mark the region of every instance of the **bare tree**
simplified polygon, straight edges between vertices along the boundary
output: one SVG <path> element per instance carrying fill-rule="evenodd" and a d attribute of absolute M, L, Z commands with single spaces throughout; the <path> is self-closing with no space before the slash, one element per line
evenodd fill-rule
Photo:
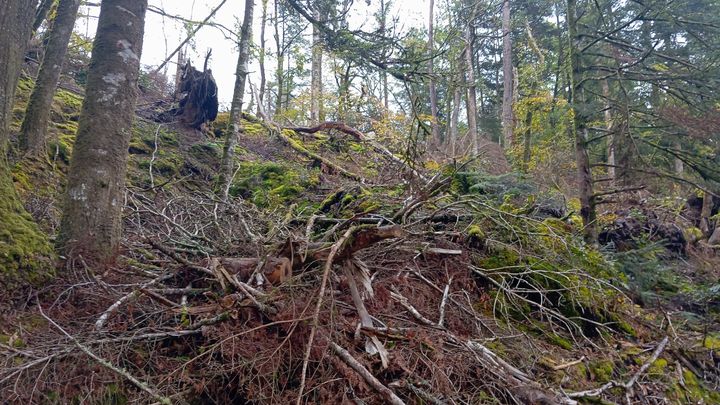
<path fill-rule="evenodd" d="M 218 181 L 218 188 L 224 198 L 227 198 L 231 184 L 234 170 L 234 150 L 238 142 L 238 136 L 242 129 L 241 123 L 243 99 L 248 72 L 249 55 L 250 44 L 252 32 L 252 26 L 254 6 L 254 0 L 246 0 L 243 23 L 240 36 L 238 61 L 236 71 L 236 78 L 231 106 L 230 117 L 230 131 L 228 132 L 223 154 Z"/>
<path fill-rule="evenodd" d="M 35 157 L 41 157 L 46 155 L 46 134 L 53 97 L 59 81 L 69 42 L 77 15 L 81 0 L 60 0 L 52 26 L 48 34 L 48 40 L 36 82 L 28 103 L 19 138 L 21 150 L 28 155 Z"/>
<path fill-rule="evenodd" d="M 147 0 L 103 0 L 101 6 L 84 101 L 80 117 L 76 141 L 71 160 L 59 238 L 60 246 L 69 257 L 79 254 L 96 260 L 111 261 L 118 248 L 122 229 L 121 211 L 123 204 L 128 150 L 135 107 Z"/>

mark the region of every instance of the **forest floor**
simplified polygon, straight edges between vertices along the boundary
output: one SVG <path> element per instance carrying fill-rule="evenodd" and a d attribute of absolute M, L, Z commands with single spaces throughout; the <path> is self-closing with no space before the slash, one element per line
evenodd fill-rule
<path fill-rule="evenodd" d="M 211 192 L 222 151 L 223 131 L 203 133 L 142 117 L 136 122 L 130 148 L 123 248 L 117 263 L 100 270 L 79 260 L 57 269 L 57 278 L 44 288 L 10 292 L 0 314 L 0 396 L 6 403 L 393 403 L 543 403 L 720 404 L 720 260 L 714 249 L 692 239 L 694 207 L 683 199 L 648 195 L 613 207 L 601 215 L 601 246 L 584 244 L 576 204 L 559 190 L 545 189 L 529 177 L 494 172 L 500 163 L 496 155 L 463 164 L 439 159 L 418 160 L 412 167 L 376 146 L 381 143 L 397 153 L 404 150 L 390 139 L 360 139 L 336 130 L 313 133 L 267 127 L 249 115 L 237 151 L 238 165 L 228 202 Z M 69 160 L 82 98 L 61 90 L 54 106 L 50 161 L 15 164 L 15 181 L 30 213 L 53 235 L 59 222 L 58 200 Z M 32 81 L 22 80 L 16 116 L 19 122 Z M 223 129 L 224 114 L 213 127 Z"/>

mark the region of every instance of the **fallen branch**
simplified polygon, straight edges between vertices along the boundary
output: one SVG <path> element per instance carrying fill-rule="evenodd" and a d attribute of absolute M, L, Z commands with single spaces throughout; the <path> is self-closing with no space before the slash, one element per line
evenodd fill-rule
<path fill-rule="evenodd" d="M 451 277 L 448 282 L 443 292 L 443 295 L 441 303 L 439 309 L 439 318 L 438 323 L 437 323 L 439 327 L 443 327 L 445 316 L 445 310 L 447 302 L 449 295 L 450 286 L 452 282 L 452 277 Z"/>
<path fill-rule="evenodd" d="M 553 366 L 551 368 L 555 371 L 560 371 L 578 364 L 582 363 L 586 358 L 585 356 L 581 356 L 579 359 L 565 363 Z"/>
<path fill-rule="evenodd" d="M 137 297 L 145 290 L 149 287 L 162 281 L 172 277 L 173 273 L 167 273 L 145 283 L 137 289 L 123 296 L 110 306 L 98 319 L 95 324 L 95 329 L 98 330 L 102 329 L 104 325 L 111 315 L 124 303 Z"/>
<path fill-rule="evenodd" d="M 392 161 L 406 168 L 417 177 L 424 181 L 428 180 L 422 174 L 412 167 L 399 157 L 394 154 L 384 146 L 373 140 L 367 138 L 362 132 L 343 123 L 339 122 L 325 122 L 311 128 L 303 127 L 285 128 L 300 133 L 304 133 L 313 134 L 320 131 L 331 130 L 336 130 L 352 136 L 358 141 L 367 143 L 377 152 L 387 157 Z"/>
<path fill-rule="evenodd" d="M 264 110 L 261 102 L 259 106 L 259 114 L 262 118 L 261 125 L 265 126 L 270 132 L 275 134 L 288 144 L 292 148 L 304 155 L 310 158 L 321 162 L 344 176 L 363 183 L 362 177 L 343 168 L 330 160 L 311 151 L 304 147 L 299 141 L 295 140 L 283 133 L 283 128 L 278 124 L 271 120 Z M 258 100 L 255 87 L 250 83 L 254 95 Z M 297 133 L 291 129 L 289 130 L 295 133 Z"/>
<path fill-rule="evenodd" d="M 349 366 L 354 370 L 373 388 L 381 394 L 387 403 L 395 405 L 405 405 L 405 402 L 400 398 L 389 388 L 384 385 L 374 376 L 360 363 L 346 350 L 337 344 L 331 341 L 329 344 L 334 353 Z"/>
<path fill-rule="evenodd" d="M 668 344 L 669 338 L 666 336 L 658 345 L 651 356 L 643 364 L 640 368 L 626 383 L 622 384 L 615 381 L 611 381 L 598 388 L 584 391 L 566 393 L 566 396 L 570 398 L 597 397 L 601 395 L 610 388 L 617 387 L 623 387 L 626 391 L 626 395 L 628 398 L 632 396 L 633 392 L 633 386 L 646 371 L 658 358 Z"/>
<path fill-rule="evenodd" d="M 170 399 L 159 394 L 149 387 L 146 383 L 139 380 L 124 369 L 115 366 L 106 360 L 95 354 L 79 342 L 76 338 L 71 335 L 52 319 L 43 312 L 42 308 L 39 304 L 38 306 L 40 314 L 49 322 L 73 342 L 79 349 L 105 367 L 129 380 L 132 383 L 142 390 L 146 392 L 153 398 L 163 404 L 171 405 L 172 403 Z"/>
<path fill-rule="evenodd" d="M 303 361 L 300 386 L 296 404 L 299 405 L 302 403 L 302 397 L 306 381 L 307 369 L 310 355 L 314 339 L 319 323 L 319 317 L 330 271 L 332 268 L 335 257 L 340 249 L 355 231 L 356 227 L 350 227 L 345 233 L 332 247 L 329 254 L 325 265 L 317 301 L 312 320 L 312 325 Z"/>

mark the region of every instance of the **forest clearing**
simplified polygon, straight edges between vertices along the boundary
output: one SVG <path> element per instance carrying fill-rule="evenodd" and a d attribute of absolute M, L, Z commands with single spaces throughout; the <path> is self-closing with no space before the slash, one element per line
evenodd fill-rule
<path fill-rule="evenodd" d="M 160 0 L 10 0 L 0 7 L 0 404 L 720 404 L 720 3 L 714 0 L 640 1 L 610 0 L 474 0 L 413 2 L 409 0 L 258 0 L 167 2 Z"/>

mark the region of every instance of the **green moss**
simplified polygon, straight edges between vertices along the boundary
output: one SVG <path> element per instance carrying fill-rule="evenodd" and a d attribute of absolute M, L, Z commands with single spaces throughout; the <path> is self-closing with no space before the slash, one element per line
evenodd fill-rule
<path fill-rule="evenodd" d="M 609 360 L 597 360 L 589 363 L 588 367 L 594 377 L 595 381 L 602 383 L 609 382 L 612 378 L 614 370 L 614 363 Z"/>
<path fill-rule="evenodd" d="M 257 205 L 263 207 L 275 206 L 286 203 L 308 188 L 317 185 L 319 181 L 317 171 L 299 171 L 287 165 L 269 162 L 241 162 L 235 180 L 230 189 L 231 196 L 241 196 L 252 201 Z"/>
<path fill-rule="evenodd" d="M 695 227 L 688 227 L 690 228 L 685 229 L 683 233 L 688 242 L 692 244 L 702 239 L 704 235 L 703 234 L 703 233 L 699 228 Z"/>
<path fill-rule="evenodd" d="M 693 404 L 699 403 L 714 404 L 720 403 L 720 392 L 710 390 L 701 383 L 692 371 L 684 368 L 682 375 L 684 382 L 684 389 L 678 384 L 674 384 L 672 388 L 668 392 L 668 396 L 680 403 Z"/>
<path fill-rule="evenodd" d="M 617 330 L 624 332 L 633 337 L 637 337 L 637 332 L 631 324 L 622 318 L 618 314 L 610 313 L 606 313 L 604 318 L 608 321 L 611 322 L 613 327 Z"/>
<path fill-rule="evenodd" d="M 243 121 L 243 131 L 245 135 L 250 136 L 266 136 L 267 132 L 261 123 L 256 123 L 248 121 Z"/>
<path fill-rule="evenodd" d="M 39 285 L 53 275 L 53 264 L 54 253 L 46 235 L 39 228 L 30 215 L 25 211 L 20 202 L 8 173 L 2 173 L 4 169 L 0 168 L 0 195 L 4 196 L 0 200 L 0 283 L 6 291 L 23 284 Z"/>
<path fill-rule="evenodd" d="M 58 89 L 54 96 L 53 107 L 62 112 L 69 115 L 78 114 L 80 111 L 82 106 L 83 98 L 79 95 L 73 93 L 63 89 Z"/>
<path fill-rule="evenodd" d="M 713 350 L 720 350 L 720 334 L 710 334 L 706 336 L 705 336 L 703 340 L 703 346 L 708 349 Z"/>
<path fill-rule="evenodd" d="M 651 376 L 660 376 L 665 374 L 668 364 L 668 360 L 661 358 L 659 358 L 652 363 L 648 369 L 647 373 Z"/>
<path fill-rule="evenodd" d="M 467 235 L 471 238 L 475 238 L 479 240 L 483 240 L 487 237 L 485 233 L 480 226 L 476 225 L 472 225 L 467 228 Z"/>
<path fill-rule="evenodd" d="M 548 337 L 549 342 L 555 345 L 567 350 L 571 350 L 573 349 L 573 345 L 571 341 L 558 335 L 554 334 L 549 334 Z"/>

